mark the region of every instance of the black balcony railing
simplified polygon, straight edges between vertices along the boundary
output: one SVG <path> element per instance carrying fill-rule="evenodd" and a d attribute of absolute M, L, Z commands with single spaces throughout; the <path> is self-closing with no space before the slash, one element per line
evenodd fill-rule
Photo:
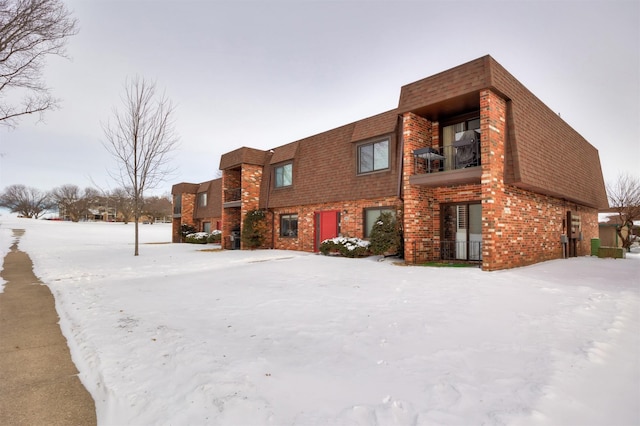
<path fill-rule="evenodd" d="M 413 242 L 413 259 L 409 258 L 414 263 L 425 261 L 482 262 L 482 241 L 471 241 L 441 240 L 421 243 Z"/>
<path fill-rule="evenodd" d="M 443 260 L 454 260 L 477 261 L 482 260 L 482 241 L 450 241 L 446 240 L 444 241 L 440 241 L 440 258 Z"/>
<path fill-rule="evenodd" d="M 229 202 L 240 201 L 241 199 L 241 188 L 237 188 L 233 189 L 226 189 L 224 192 L 224 202 Z"/>
<path fill-rule="evenodd" d="M 469 167 L 477 167 L 481 165 L 480 144 L 480 140 L 476 140 L 466 143 L 459 143 L 452 145 L 441 147 L 428 147 L 420 149 L 414 151 L 415 167 L 415 174 L 431 173 L 468 168 Z"/>

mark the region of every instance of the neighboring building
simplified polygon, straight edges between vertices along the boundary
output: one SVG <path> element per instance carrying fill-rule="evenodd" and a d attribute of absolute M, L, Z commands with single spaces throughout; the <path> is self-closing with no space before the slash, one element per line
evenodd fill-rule
<path fill-rule="evenodd" d="M 603 217 L 600 218 L 599 227 L 600 246 L 605 247 L 614 247 L 619 248 L 623 247 L 623 237 L 625 240 L 631 231 L 631 242 L 636 241 L 640 232 L 640 226 L 634 223 L 633 226 L 623 225 L 622 221 L 619 216 L 613 213 L 612 209 L 601 211 Z M 620 230 L 622 237 L 618 234 L 618 230 Z"/>
<path fill-rule="evenodd" d="M 232 248 L 231 233 L 241 228 L 244 215 L 255 208 L 267 210 L 270 227 L 267 247 L 315 252 L 322 240 L 340 235 L 366 238 L 381 211 L 392 211 L 403 226 L 405 260 L 409 263 L 443 260 L 478 261 L 484 270 L 504 269 L 563 257 L 590 254 L 590 238 L 598 238 L 598 209 L 608 206 L 598 151 L 530 92 L 490 56 L 486 56 L 402 87 L 398 108 L 266 151 L 243 147 L 223 155 L 220 162 L 221 186 L 217 196 L 222 204 L 220 217 L 224 248 Z M 181 200 L 182 208 L 174 220 L 174 239 L 181 223 L 197 222 L 198 215 L 190 213 L 200 184 L 175 185 L 171 193 Z"/>
<path fill-rule="evenodd" d="M 173 225 L 172 242 L 181 242 L 180 227 L 184 223 L 195 227 L 197 231 L 208 232 L 221 229 L 222 214 L 221 203 L 221 191 L 222 179 L 216 179 L 198 184 L 184 183 L 177 184 L 172 187 L 173 203 Z"/>

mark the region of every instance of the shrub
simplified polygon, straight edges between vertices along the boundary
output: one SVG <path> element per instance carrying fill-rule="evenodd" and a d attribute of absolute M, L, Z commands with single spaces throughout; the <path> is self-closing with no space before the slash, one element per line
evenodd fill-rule
<path fill-rule="evenodd" d="M 209 234 L 204 232 L 199 232 L 195 233 L 192 233 L 185 236 L 185 242 L 188 243 L 202 244 L 206 244 L 208 241 Z"/>
<path fill-rule="evenodd" d="M 209 243 L 217 243 L 217 244 L 221 243 L 221 234 L 222 234 L 220 230 L 215 230 L 210 234 L 209 235 L 207 241 Z"/>
<path fill-rule="evenodd" d="M 391 212 L 383 212 L 381 214 L 373 225 L 370 237 L 370 248 L 371 252 L 377 255 L 388 254 L 397 254 L 401 245 L 401 237 L 396 219 Z"/>
<path fill-rule="evenodd" d="M 194 226 L 187 224 L 182 224 L 180 227 L 180 234 L 184 239 L 187 235 L 192 234 L 197 232 L 197 230 Z"/>
<path fill-rule="evenodd" d="M 357 238 L 337 237 L 336 238 L 325 240 L 321 242 L 319 249 L 322 254 L 327 255 L 331 253 L 338 253 L 343 256 L 352 258 L 365 256 L 369 255 L 369 242 Z"/>
<path fill-rule="evenodd" d="M 266 234 L 268 230 L 265 213 L 263 210 L 251 210 L 245 215 L 241 237 L 242 242 L 246 248 L 253 249 L 261 247 L 264 243 L 266 238 Z"/>

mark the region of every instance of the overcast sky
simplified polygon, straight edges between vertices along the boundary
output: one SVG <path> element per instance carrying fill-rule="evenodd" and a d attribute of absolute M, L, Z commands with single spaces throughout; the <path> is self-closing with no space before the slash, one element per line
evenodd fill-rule
<path fill-rule="evenodd" d="M 154 82 L 176 106 L 176 129 L 181 143 L 172 160 L 177 172 L 154 193 L 169 193 L 172 183 L 200 182 L 216 178 L 221 154 L 242 146 L 269 149 L 397 107 L 401 86 L 488 54 L 496 60 L 599 150 L 605 181 L 613 181 L 621 171 L 640 175 L 640 1 L 366 1 L 126 1 L 66 0 L 67 5 L 79 22 L 80 32 L 67 43 L 71 59 L 49 58 L 44 78 L 62 103 L 60 109 L 46 113 L 44 123 L 24 118 L 14 130 L 0 128 L 0 189 L 15 183 L 47 190 L 65 184 L 111 188 L 118 186 L 108 178 L 107 169 L 114 164 L 101 143 L 104 139 L 101 123 L 111 118 L 113 108 L 120 106 L 126 78 L 139 75 Z"/>

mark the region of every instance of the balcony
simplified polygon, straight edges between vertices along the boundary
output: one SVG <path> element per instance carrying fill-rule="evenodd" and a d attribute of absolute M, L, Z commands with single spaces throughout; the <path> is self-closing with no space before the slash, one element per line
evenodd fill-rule
<path fill-rule="evenodd" d="M 225 189 L 224 192 L 224 205 L 223 203 L 224 208 L 239 207 L 241 206 L 241 188 L 235 188 L 233 189 Z"/>
<path fill-rule="evenodd" d="M 415 174 L 409 178 L 411 184 L 433 187 L 459 184 L 480 183 L 481 175 L 480 139 L 474 131 L 464 132 L 461 137 L 450 145 L 442 147 L 429 147 L 413 150 Z"/>

